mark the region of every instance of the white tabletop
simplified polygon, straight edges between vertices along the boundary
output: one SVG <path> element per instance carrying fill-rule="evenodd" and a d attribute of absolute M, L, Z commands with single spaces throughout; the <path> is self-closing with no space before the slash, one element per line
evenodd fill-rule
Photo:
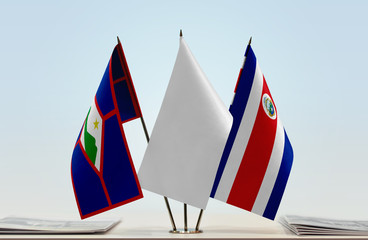
<path fill-rule="evenodd" d="M 352 237 L 354 236 L 307 236 L 299 237 L 285 229 L 278 221 L 271 221 L 252 214 L 208 214 L 204 213 L 200 228 L 204 232 L 197 234 L 175 234 L 169 233 L 171 226 L 167 213 L 161 213 L 159 214 L 136 214 L 126 215 L 122 217 L 122 221 L 116 226 L 108 232 L 101 234 L 77 234 L 61 235 L 57 234 L 51 235 L 10 234 L 0 234 L 0 239 L 128 239 L 171 238 L 186 238 L 197 239 L 201 238 L 210 239 L 228 239 L 232 238 L 241 239 L 333 239 L 368 239 L 368 236 Z M 197 216 L 191 216 L 188 221 L 188 226 L 194 228 Z M 176 216 L 176 223 L 178 228 L 183 228 L 181 216 Z"/>

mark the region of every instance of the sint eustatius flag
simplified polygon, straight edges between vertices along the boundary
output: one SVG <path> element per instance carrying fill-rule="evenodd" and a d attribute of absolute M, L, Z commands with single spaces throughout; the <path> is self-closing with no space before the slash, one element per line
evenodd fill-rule
<path fill-rule="evenodd" d="M 233 117 L 233 124 L 223 153 L 217 173 L 214 185 L 211 193 L 211 197 L 263 216 L 270 219 L 274 219 L 276 214 L 288 180 L 293 160 L 293 151 L 290 142 L 282 124 L 272 97 L 251 46 L 249 45 L 246 51 L 244 65 L 240 72 L 237 85 L 235 91 L 234 101 L 230 107 L 230 111 Z"/>
<path fill-rule="evenodd" d="M 141 111 L 126 61 L 120 41 L 119 44 L 115 47 L 92 104 L 89 110 L 73 151 L 71 166 L 71 173 L 73 186 L 75 195 L 81 218 L 83 219 L 144 197 L 137 177 L 124 132 L 123 123 L 141 117 Z"/>

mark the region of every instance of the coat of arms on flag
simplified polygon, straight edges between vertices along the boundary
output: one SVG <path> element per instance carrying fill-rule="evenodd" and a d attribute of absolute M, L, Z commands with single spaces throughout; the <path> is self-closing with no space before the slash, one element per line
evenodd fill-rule
<path fill-rule="evenodd" d="M 141 111 L 130 74 L 120 40 L 114 49 L 96 94 L 76 142 L 72 157 L 71 172 L 74 191 L 81 218 L 86 218 L 102 212 L 133 201 L 143 197 L 142 192 L 133 163 L 125 136 L 123 124 L 134 119 L 141 117 Z"/>

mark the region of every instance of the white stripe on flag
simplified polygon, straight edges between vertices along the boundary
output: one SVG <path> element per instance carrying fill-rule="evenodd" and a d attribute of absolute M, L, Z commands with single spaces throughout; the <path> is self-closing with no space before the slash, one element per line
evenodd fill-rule
<path fill-rule="evenodd" d="M 82 128 L 81 134 L 80 137 L 80 141 L 83 149 L 85 150 L 85 146 L 84 142 L 85 136 L 84 137 L 85 133 L 84 135 L 85 129 L 85 123 L 84 121 Z"/>
<path fill-rule="evenodd" d="M 283 155 L 285 139 L 284 128 L 278 115 L 277 117 L 277 128 L 276 132 L 274 145 L 264 178 L 252 209 L 251 211 L 262 216 L 266 207 L 270 197 L 280 168 L 281 162 Z"/>
<path fill-rule="evenodd" d="M 246 107 L 235 139 L 229 156 L 220 181 L 214 198 L 222 201 L 226 202 L 230 193 L 233 184 L 240 165 L 247 145 L 250 137 L 257 114 L 261 100 L 262 93 L 263 87 L 263 75 L 257 62 L 252 87 Z"/>

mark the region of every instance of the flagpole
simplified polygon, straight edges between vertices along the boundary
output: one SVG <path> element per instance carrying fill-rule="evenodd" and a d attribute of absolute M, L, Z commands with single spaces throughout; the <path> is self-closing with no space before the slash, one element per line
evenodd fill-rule
<path fill-rule="evenodd" d="M 177 231 L 177 230 L 174 220 L 171 210 L 168 200 L 168 199 L 165 195 L 164 198 L 165 202 L 170 218 L 173 229 L 173 231 Z"/>
<path fill-rule="evenodd" d="M 250 37 L 250 39 L 248 43 L 248 46 L 250 46 L 252 41 L 252 37 Z M 245 63 L 246 58 L 248 53 L 248 47 L 247 50 L 245 54 L 245 57 L 244 62 Z M 243 67 L 244 65 L 243 63 Z"/>
<path fill-rule="evenodd" d="M 187 205 L 188 204 L 184 203 L 184 231 L 187 232 L 188 231 L 187 216 Z"/>
<path fill-rule="evenodd" d="M 144 131 L 147 142 L 148 144 L 149 142 L 150 138 L 149 140 L 149 135 L 147 130 L 145 122 L 143 118 L 143 116 L 140 117 L 141 121 Z"/>
<path fill-rule="evenodd" d="M 201 208 L 199 215 L 195 229 L 195 231 L 199 231 L 199 228 L 202 216 L 204 210 L 202 209 Z"/>
<path fill-rule="evenodd" d="M 164 197 L 165 203 L 169 214 L 173 230 L 174 231 L 178 230 L 177 229 L 175 223 L 170 206 L 168 199 L 165 195 Z M 140 119 L 141 119 L 141 121 L 144 131 L 146 138 L 148 144 L 149 141 L 149 136 L 146 126 L 143 116 L 143 114 Z"/>
<path fill-rule="evenodd" d="M 184 203 L 184 232 L 188 232 L 187 217 L 187 205 L 188 204 Z M 180 29 L 180 32 L 179 35 L 181 39 L 183 36 L 182 29 Z"/>
<path fill-rule="evenodd" d="M 178 230 L 176 228 L 175 222 L 171 211 L 171 209 L 168 200 L 166 196 L 164 196 L 165 203 L 169 214 L 172 226 L 174 231 Z M 140 116 L 141 121 L 144 131 L 147 142 L 148 144 L 150 140 L 146 125 L 143 116 L 143 114 L 141 114 L 141 118 Z M 118 36 L 117 37 L 118 44 L 122 45 Z"/>
<path fill-rule="evenodd" d="M 246 60 L 248 52 L 248 48 L 249 50 L 248 46 L 250 46 L 252 41 L 252 37 L 250 37 L 247 47 L 246 52 L 244 56 L 244 58 L 241 68 L 238 80 L 239 83 L 239 79 L 241 76 L 241 74 L 243 70 Z M 234 92 L 233 98 L 231 104 L 232 105 L 235 98 L 236 92 Z"/>
<path fill-rule="evenodd" d="M 200 233 L 203 231 L 199 230 L 199 227 L 201 220 L 202 215 L 204 210 L 202 209 L 201 208 L 200 212 L 195 229 L 195 231 L 190 231 L 193 233 Z M 184 231 L 185 233 L 188 232 L 187 219 L 187 205 L 188 204 L 184 203 Z M 179 35 L 181 39 L 183 36 L 182 29 L 180 29 L 180 33 Z"/>

